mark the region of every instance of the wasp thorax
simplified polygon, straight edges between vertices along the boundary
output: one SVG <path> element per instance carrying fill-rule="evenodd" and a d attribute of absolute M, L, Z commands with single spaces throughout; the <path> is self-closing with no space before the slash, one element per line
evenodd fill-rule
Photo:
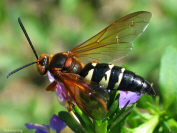
<path fill-rule="evenodd" d="M 42 54 L 38 60 L 37 61 L 37 69 L 40 75 L 46 75 L 48 70 L 48 61 L 49 63 L 48 59 L 49 61 L 49 56 L 46 54 Z"/>
<path fill-rule="evenodd" d="M 76 73 L 78 74 L 81 70 L 82 66 L 80 62 L 79 62 L 74 58 L 70 56 L 66 53 L 58 53 L 54 55 L 50 58 L 49 56 L 49 61 L 50 59 L 49 63 L 48 68 L 51 73 L 55 73 L 53 72 L 58 71 L 69 73 Z"/>
<path fill-rule="evenodd" d="M 67 60 L 68 56 L 66 54 L 62 53 L 58 53 L 54 55 L 50 58 L 49 66 L 49 70 L 51 73 L 54 69 L 57 70 L 62 70 L 64 68 L 66 60 Z"/>

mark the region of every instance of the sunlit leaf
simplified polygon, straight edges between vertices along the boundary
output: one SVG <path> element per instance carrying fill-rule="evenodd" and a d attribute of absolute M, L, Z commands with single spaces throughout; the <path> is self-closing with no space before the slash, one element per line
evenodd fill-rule
<path fill-rule="evenodd" d="M 169 114 L 172 116 L 177 115 L 177 111 L 174 110 L 177 110 L 177 105 L 176 107 L 177 101 L 177 67 L 177 51 L 175 47 L 168 47 L 165 51 L 163 55 L 161 60 L 160 77 L 160 87 L 163 103 L 165 109 L 168 109 Z"/>

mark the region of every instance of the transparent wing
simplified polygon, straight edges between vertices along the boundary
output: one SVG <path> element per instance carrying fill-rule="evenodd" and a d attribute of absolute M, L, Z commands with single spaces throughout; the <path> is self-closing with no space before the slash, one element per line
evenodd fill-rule
<path fill-rule="evenodd" d="M 98 84 L 90 81 L 76 74 L 64 73 L 58 74 L 60 75 L 55 76 L 55 79 L 63 83 L 66 89 L 70 94 L 72 98 L 79 108 L 87 115 L 97 120 L 102 120 L 105 116 L 107 112 L 107 100 L 109 99 L 108 92 L 104 89 Z"/>
<path fill-rule="evenodd" d="M 102 62 L 111 62 L 111 61 L 119 59 L 125 56 L 132 50 L 133 46 L 132 41 L 134 40 L 144 32 L 147 27 L 152 15 L 150 12 L 144 11 L 139 11 L 141 12 L 136 12 L 128 15 L 124 17 L 113 23 L 109 26 L 96 35 L 91 38 L 78 46 L 70 51 L 69 53 L 77 58 L 85 64 L 86 63 L 91 62 L 95 60 Z"/>

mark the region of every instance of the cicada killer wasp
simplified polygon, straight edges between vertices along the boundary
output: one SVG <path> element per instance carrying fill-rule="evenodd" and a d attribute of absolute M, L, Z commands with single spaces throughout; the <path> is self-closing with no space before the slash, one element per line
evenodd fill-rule
<path fill-rule="evenodd" d="M 70 111 L 72 107 L 72 103 L 76 103 L 81 110 L 86 114 L 94 119 L 102 120 L 107 112 L 107 103 L 106 103 L 109 98 L 107 89 L 114 90 L 118 90 L 138 92 L 144 94 L 155 95 L 155 92 L 150 83 L 134 73 L 123 68 L 112 64 L 108 64 L 108 62 L 117 60 L 129 54 L 133 47 L 132 41 L 134 40 L 144 32 L 147 27 L 152 16 L 151 12 L 144 11 L 140 11 L 128 15 L 124 17 L 113 23 L 103 30 L 94 36 L 73 49 L 67 52 L 57 53 L 53 55 L 42 54 L 39 58 L 21 21 L 19 17 L 18 21 L 36 57 L 37 61 L 30 63 L 15 70 L 9 73 L 7 76 L 8 77 L 14 73 L 28 66 L 33 64 L 37 64 L 37 69 L 40 75 L 46 75 L 48 71 L 52 74 L 55 79 L 55 81 L 48 86 L 46 90 L 51 90 L 55 89 L 58 82 L 63 83 L 68 96 L 70 97 L 70 105 L 68 109 Z"/>

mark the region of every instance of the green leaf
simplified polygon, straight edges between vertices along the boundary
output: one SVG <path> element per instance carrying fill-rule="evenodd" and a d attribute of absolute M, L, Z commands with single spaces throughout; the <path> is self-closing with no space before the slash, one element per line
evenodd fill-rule
<path fill-rule="evenodd" d="M 147 102 L 152 103 L 153 103 L 153 99 L 152 96 L 146 95 L 142 95 L 141 97 L 137 102 L 137 106 L 136 107 L 143 109 L 151 110 L 149 109 L 152 109 L 148 106 Z"/>
<path fill-rule="evenodd" d="M 134 109 L 136 105 L 137 104 L 135 104 L 131 105 L 128 109 L 125 110 L 126 107 L 121 110 L 121 111 L 118 111 L 121 113 L 117 113 L 117 114 L 114 119 L 114 124 L 116 124 L 117 122 L 117 124 L 121 122 L 123 120 L 131 113 L 132 109 Z M 122 111 L 122 110 L 123 110 L 124 111 Z"/>
<path fill-rule="evenodd" d="M 155 98 L 155 104 L 156 108 L 160 109 L 160 105 L 159 107 L 160 103 L 160 98 L 161 97 L 157 96 Z"/>
<path fill-rule="evenodd" d="M 150 106 L 148 107 L 152 107 L 150 108 L 156 112 L 156 113 L 160 113 L 159 109 L 154 105 L 150 103 L 146 103 Z"/>
<path fill-rule="evenodd" d="M 109 132 L 110 133 L 120 133 L 124 131 L 123 128 L 126 122 L 127 118 L 125 118 L 118 124 L 117 124 L 110 129 Z"/>
<path fill-rule="evenodd" d="M 113 103 L 116 100 L 116 98 L 118 98 L 119 97 L 119 91 L 116 90 L 116 91 L 115 90 L 111 90 L 109 94 L 109 100 L 107 101 L 107 107 L 108 107 L 108 109 L 112 106 Z M 117 100 L 118 100 L 118 99 Z"/>
<path fill-rule="evenodd" d="M 171 130 L 169 123 L 167 121 L 163 121 L 164 126 L 166 127 L 168 132 L 172 131 Z"/>
<path fill-rule="evenodd" d="M 149 115 L 146 113 L 138 112 L 140 111 L 136 108 L 132 110 L 130 115 L 128 117 L 127 122 L 130 128 L 137 127 L 141 124 L 146 120 L 148 120 L 146 115 Z"/>
<path fill-rule="evenodd" d="M 107 133 L 107 129 L 108 121 L 107 120 L 105 121 L 100 125 L 98 121 L 97 123 L 95 119 L 94 125 L 95 123 L 95 132 L 98 133 Z"/>
<path fill-rule="evenodd" d="M 168 109 L 169 114 L 172 116 L 177 116 L 177 111 L 173 111 L 176 110 L 177 110 L 177 105 L 176 107 L 177 99 L 177 65 L 177 51 L 175 47 L 170 46 L 170 47 L 167 48 L 164 53 L 161 60 L 160 77 L 160 89 L 162 97 L 163 103 L 165 109 Z"/>
<path fill-rule="evenodd" d="M 122 110 L 117 112 L 117 114 L 114 118 L 113 117 L 114 121 L 111 125 L 110 129 L 111 133 L 113 133 L 113 131 L 119 131 L 120 133 L 119 129 L 120 131 L 123 127 L 126 121 L 126 117 L 130 114 L 132 110 L 136 105 L 137 104 L 133 104 L 132 106 L 127 109 L 126 108 L 126 107 L 122 109 Z"/>
<path fill-rule="evenodd" d="M 114 100 L 114 102 L 109 109 L 107 114 L 106 117 L 107 118 L 108 117 L 112 118 L 116 111 L 118 107 L 119 102 L 118 101 L 117 99 L 115 102 Z"/>
<path fill-rule="evenodd" d="M 81 125 L 77 122 L 76 121 L 70 114 L 71 113 L 69 113 L 65 111 L 60 111 L 58 115 L 62 121 L 66 123 L 71 129 L 72 130 L 75 132 L 80 133 L 85 133 L 85 132 Z"/>
<path fill-rule="evenodd" d="M 126 128 L 126 130 L 130 133 L 153 133 L 154 129 L 155 129 L 159 122 L 159 115 L 155 115 L 153 116 L 148 120 L 142 124 L 135 128 L 131 129 Z M 165 131 L 164 133 L 166 133 Z"/>
<path fill-rule="evenodd" d="M 172 118 L 168 120 L 168 122 L 173 132 L 177 132 L 177 121 L 174 119 Z"/>
<path fill-rule="evenodd" d="M 93 127 L 92 122 L 89 117 L 82 112 L 78 106 L 73 106 L 73 108 L 75 112 L 75 114 L 79 120 L 82 126 L 88 131 L 93 132 Z"/>

